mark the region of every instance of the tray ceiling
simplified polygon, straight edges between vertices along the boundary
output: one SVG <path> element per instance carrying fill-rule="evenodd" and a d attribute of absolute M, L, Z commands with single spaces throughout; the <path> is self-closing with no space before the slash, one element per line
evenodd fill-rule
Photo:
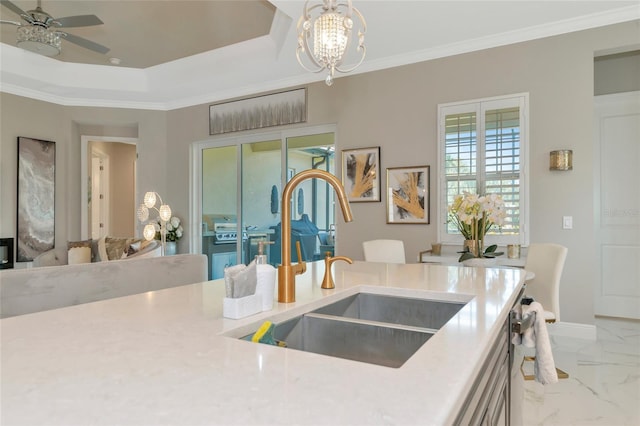
<path fill-rule="evenodd" d="M 296 26 L 304 2 L 300 0 L 245 1 L 189 0 L 160 1 L 152 0 L 71 1 L 43 0 L 42 8 L 55 17 L 95 13 L 105 24 L 94 27 L 67 29 L 72 33 L 112 48 L 108 54 L 101 55 L 63 41 L 63 51 L 58 57 L 48 58 L 15 47 L 16 26 L 0 24 L 0 90 L 66 105 L 111 106 L 165 110 L 228 99 L 323 80 L 325 74 L 309 74 L 295 60 Z M 367 58 L 356 72 L 365 72 L 610 24 L 640 19 L 640 1 L 449 1 L 353 0 L 367 21 Z M 0 19 L 16 21 L 20 18 L 4 6 L 0 6 Z M 24 10 L 35 9 L 36 1 L 15 0 L 15 4 Z M 110 57 L 121 60 L 119 65 L 110 64 Z"/>

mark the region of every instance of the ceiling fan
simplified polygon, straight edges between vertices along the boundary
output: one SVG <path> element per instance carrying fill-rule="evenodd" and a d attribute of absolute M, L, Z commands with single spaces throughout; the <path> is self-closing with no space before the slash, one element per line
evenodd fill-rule
<path fill-rule="evenodd" d="M 104 23 L 95 15 L 80 15 L 58 18 L 54 18 L 41 8 L 41 0 L 37 0 L 37 6 L 34 10 L 24 11 L 9 0 L 0 0 L 1 4 L 17 14 L 26 22 L 20 22 L 0 20 L 1 24 L 10 24 L 18 26 L 17 33 L 17 45 L 24 49 L 47 56 L 54 56 L 59 54 L 61 50 L 61 38 L 64 38 L 70 42 L 87 49 L 103 54 L 107 53 L 110 49 L 87 39 L 57 29 L 100 25 Z"/>

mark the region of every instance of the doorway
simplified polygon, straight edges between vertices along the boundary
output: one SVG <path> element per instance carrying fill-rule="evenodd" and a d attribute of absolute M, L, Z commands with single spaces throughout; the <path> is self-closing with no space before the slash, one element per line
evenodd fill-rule
<path fill-rule="evenodd" d="M 136 148 L 137 138 L 131 138 L 88 136 L 82 135 L 81 143 L 81 239 L 98 239 L 107 235 L 117 237 L 130 237 L 135 235 L 136 223 L 136 165 L 137 157 Z"/>
<path fill-rule="evenodd" d="M 293 175 L 307 169 L 319 168 L 335 174 L 335 126 L 329 125 L 278 132 L 240 136 L 202 142 L 194 144 L 192 154 L 192 182 L 193 204 L 192 208 L 193 238 L 191 242 L 191 251 L 205 253 L 209 258 L 209 279 L 222 278 L 225 267 L 243 263 L 248 264 L 257 255 L 261 241 L 268 263 L 275 266 L 280 263 L 280 247 L 281 196 L 283 187 Z M 299 235 L 304 260 L 315 260 L 320 256 L 321 250 L 328 250 L 326 238 L 330 232 L 333 237 L 334 209 L 335 199 L 326 182 L 313 180 L 302 182 L 296 189 L 292 201 L 292 244 Z M 298 259 L 293 249 L 294 263 Z"/>

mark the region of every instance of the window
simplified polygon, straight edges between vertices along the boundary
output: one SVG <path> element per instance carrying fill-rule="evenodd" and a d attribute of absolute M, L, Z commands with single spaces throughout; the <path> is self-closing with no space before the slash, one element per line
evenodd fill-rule
<path fill-rule="evenodd" d="M 450 104 L 443 104 L 438 106 L 439 134 L 439 211 L 439 232 L 440 240 L 446 243 L 460 243 L 462 238 L 454 224 L 448 222 L 448 208 L 455 196 L 465 191 L 481 194 L 496 193 L 501 195 L 507 209 L 507 217 L 504 225 L 500 228 L 494 227 L 487 236 L 487 243 L 503 244 L 516 243 L 526 245 L 528 241 L 527 222 L 527 199 L 526 164 L 527 142 L 528 93 L 510 96 Z"/>

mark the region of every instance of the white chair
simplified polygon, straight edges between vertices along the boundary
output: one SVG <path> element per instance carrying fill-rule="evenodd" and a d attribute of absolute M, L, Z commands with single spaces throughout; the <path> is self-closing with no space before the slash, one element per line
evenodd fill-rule
<path fill-rule="evenodd" d="M 372 240 L 363 242 L 364 257 L 366 262 L 374 262 L 395 263 L 402 264 L 406 263 L 405 258 L 405 253 L 403 241 L 399 240 L 394 240 L 381 239 L 377 240 Z"/>
<path fill-rule="evenodd" d="M 526 271 L 536 275 L 532 278 L 527 280 L 526 285 L 525 294 L 541 304 L 544 310 L 544 318 L 546 323 L 553 323 L 560 320 L 559 297 L 559 292 L 560 280 L 562 273 L 568 250 L 566 247 L 557 244 L 545 243 L 539 243 L 529 245 L 525 267 Z M 559 379 L 563 379 L 568 378 L 568 374 L 562 370 L 555 368 Z M 525 374 L 523 368 L 523 364 L 521 364 L 521 371 L 525 380 L 534 380 L 534 376 Z M 529 361 L 534 361 L 535 357 L 529 356 L 525 356 L 522 362 Z"/>
<path fill-rule="evenodd" d="M 559 291 L 560 281 L 568 249 L 562 245 L 548 243 L 530 244 L 528 251 L 525 268 L 526 271 L 534 273 L 535 277 L 527 281 L 526 286 L 525 294 L 541 304 L 545 311 L 545 322 L 552 323 L 560 320 L 559 297 Z"/>

